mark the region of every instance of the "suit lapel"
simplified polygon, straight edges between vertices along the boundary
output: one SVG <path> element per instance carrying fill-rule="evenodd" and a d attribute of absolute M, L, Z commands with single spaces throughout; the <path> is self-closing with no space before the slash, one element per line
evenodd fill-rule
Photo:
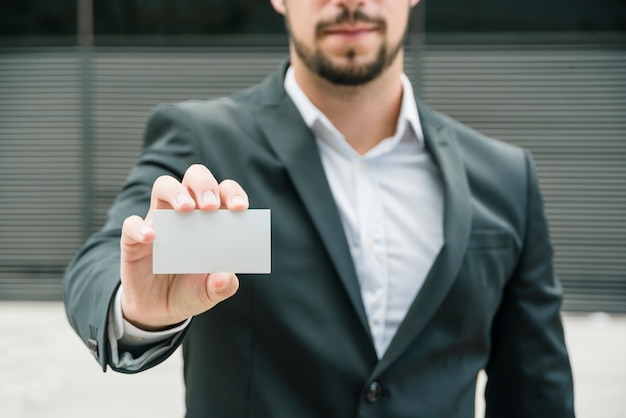
<path fill-rule="evenodd" d="M 326 179 L 314 136 L 305 124 L 283 87 L 284 75 L 288 64 L 284 64 L 282 70 L 267 79 L 263 89 L 263 103 L 256 117 L 268 141 L 283 163 L 319 234 L 353 305 L 362 326 L 371 337 L 356 275 L 350 252 L 336 206 Z M 390 365 L 415 339 L 436 311 L 452 286 L 460 268 L 468 243 L 471 225 L 470 193 L 463 162 L 452 129 L 443 124 L 429 109 L 417 102 L 427 147 L 442 173 L 445 208 L 444 213 L 444 244 L 433 265 L 422 287 L 384 356 L 373 371 L 374 376 Z"/>
<path fill-rule="evenodd" d="M 362 326 L 371 337 L 352 259 L 338 211 L 324 172 L 314 135 L 303 121 L 297 109 L 284 90 L 283 83 L 286 64 L 281 71 L 267 79 L 264 88 L 263 105 L 259 112 L 258 121 L 268 141 L 284 165 L 318 232 L 354 307 Z"/>
<path fill-rule="evenodd" d="M 427 147 L 442 173 L 444 200 L 444 243 L 420 291 L 411 306 L 389 347 L 373 373 L 376 374 L 391 364 L 415 339 L 436 311 L 452 286 L 460 268 L 468 243 L 471 225 L 470 193 L 463 162 L 452 130 L 439 122 L 429 109 L 417 102 Z"/>

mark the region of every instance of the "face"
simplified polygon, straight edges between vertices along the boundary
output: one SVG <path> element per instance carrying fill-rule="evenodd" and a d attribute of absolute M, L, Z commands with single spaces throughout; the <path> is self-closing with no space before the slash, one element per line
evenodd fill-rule
<path fill-rule="evenodd" d="M 404 36 L 407 28 L 410 9 L 419 0 L 272 0 L 275 9 L 284 15 L 292 49 L 292 60 L 298 60 L 312 72 L 334 84 L 355 86 L 364 84 L 376 78 L 397 59 L 403 44 Z"/>

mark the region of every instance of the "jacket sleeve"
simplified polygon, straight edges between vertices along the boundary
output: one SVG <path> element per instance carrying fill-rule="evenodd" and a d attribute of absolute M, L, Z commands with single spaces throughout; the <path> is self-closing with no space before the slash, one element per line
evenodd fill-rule
<path fill-rule="evenodd" d="M 527 200 L 525 234 L 521 255 L 516 269 L 505 288 L 503 298 L 492 328 L 492 352 L 486 368 L 488 379 L 485 395 L 486 401 L 486 418 L 574 417 L 573 384 L 569 359 L 565 344 L 560 313 L 562 289 L 553 268 L 553 253 L 533 158 L 526 154 L 527 178 Z"/>
<path fill-rule="evenodd" d="M 109 307 L 120 283 L 120 238 L 122 224 L 127 217 L 133 215 L 145 216 L 149 208 L 152 185 L 159 176 L 168 175 L 181 179 L 187 168 L 194 163 L 202 162 L 196 136 L 192 135 L 190 121 L 187 115 L 178 105 L 160 105 L 151 114 L 146 128 L 142 155 L 136 162 L 121 191 L 107 214 L 107 219 L 103 228 L 88 239 L 73 259 L 66 270 L 63 282 L 63 297 L 68 318 L 71 325 L 90 350 L 105 372 L 111 361 L 111 349 L 108 342 L 107 328 Z M 177 348 L 178 344 L 174 344 L 154 360 L 145 363 L 141 368 L 134 370 L 118 370 L 123 372 L 140 371 L 152 367 L 165 359 Z"/>

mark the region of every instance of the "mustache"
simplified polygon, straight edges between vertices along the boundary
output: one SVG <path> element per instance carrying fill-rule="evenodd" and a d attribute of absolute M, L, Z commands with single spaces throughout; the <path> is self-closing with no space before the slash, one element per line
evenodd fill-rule
<path fill-rule="evenodd" d="M 344 24 L 349 24 L 362 23 L 375 25 L 380 31 L 385 32 L 387 28 L 387 23 L 383 18 L 369 15 L 364 12 L 360 9 L 357 9 L 351 12 L 345 9 L 336 16 L 334 18 L 321 21 L 316 25 L 316 38 L 321 38 L 328 29 L 334 26 Z"/>

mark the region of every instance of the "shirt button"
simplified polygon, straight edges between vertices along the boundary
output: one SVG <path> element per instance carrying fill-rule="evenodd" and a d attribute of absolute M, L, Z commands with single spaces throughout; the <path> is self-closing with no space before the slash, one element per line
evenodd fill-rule
<path fill-rule="evenodd" d="M 365 392 L 365 400 L 369 403 L 375 403 L 381 398 L 383 391 L 382 385 L 376 381 L 370 383 Z"/>

